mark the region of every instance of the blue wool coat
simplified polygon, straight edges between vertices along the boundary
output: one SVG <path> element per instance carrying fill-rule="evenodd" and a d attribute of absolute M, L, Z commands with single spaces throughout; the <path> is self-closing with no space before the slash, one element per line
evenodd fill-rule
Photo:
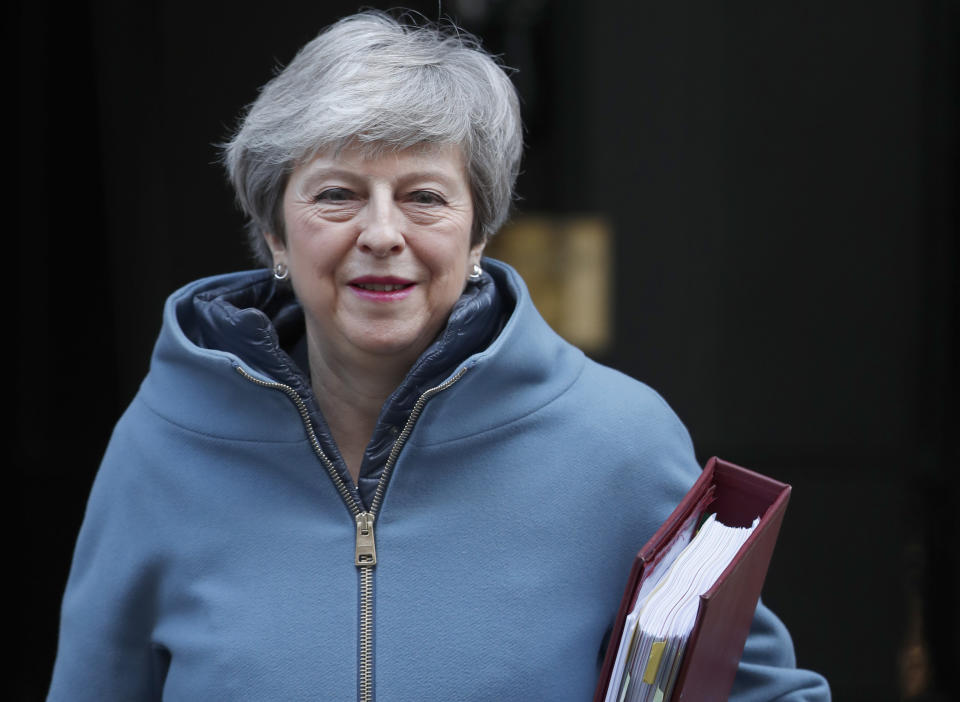
<path fill-rule="evenodd" d="M 553 333 L 537 313 L 519 276 L 504 264 L 487 261 L 486 293 L 455 308 L 450 326 L 385 410 L 364 464 L 359 489 L 350 482 L 303 374 L 279 341 L 299 312 L 263 271 L 200 280 L 171 295 L 148 376 L 115 430 L 88 503 L 63 604 L 59 648 L 48 700 L 350 700 L 362 691 L 381 700 L 591 700 L 599 656 L 635 553 L 676 505 L 700 472 L 687 431 L 660 396 L 645 385 L 589 360 Z M 735 682 L 734 700 L 826 700 L 830 692 L 821 676 L 795 668 L 792 644 L 784 626 L 761 604 Z M 358 567 L 358 514 L 375 524 L 376 564 Z M 498 317 L 475 348 L 458 358 L 472 318 L 493 306 Z"/>

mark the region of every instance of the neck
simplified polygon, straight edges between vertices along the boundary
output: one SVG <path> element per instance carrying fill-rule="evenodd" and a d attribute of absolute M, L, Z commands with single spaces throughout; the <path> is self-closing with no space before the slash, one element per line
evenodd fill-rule
<path fill-rule="evenodd" d="M 364 453 L 374 431 L 378 417 L 387 399 L 403 380 L 411 365 L 404 359 L 362 356 L 347 358 L 330 353 L 330 349 L 317 342 L 315 335 L 308 333 L 308 351 L 312 386 L 318 403 L 353 480 L 357 483 Z"/>

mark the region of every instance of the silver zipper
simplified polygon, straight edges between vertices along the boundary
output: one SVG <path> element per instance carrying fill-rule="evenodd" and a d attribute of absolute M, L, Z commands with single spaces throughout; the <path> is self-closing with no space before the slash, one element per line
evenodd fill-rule
<path fill-rule="evenodd" d="M 298 410 L 314 452 L 321 461 L 352 514 L 356 517 L 364 511 L 354 497 L 349 488 L 332 462 L 323 451 L 310 420 L 308 408 L 296 391 L 291 386 L 281 383 L 261 380 L 253 376 L 240 366 L 235 366 L 238 373 L 246 379 L 260 386 L 282 391 L 292 400 Z"/>
<path fill-rule="evenodd" d="M 455 375 L 439 385 L 427 390 L 419 397 L 392 448 L 378 482 L 369 511 L 365 511 L 356 500 L 333 463 L 323 451 L 310 420 L 308 408 L 294 389 L 286 384 L 260 380 L 239 366 L 235 366 L 241 376 L 258 385 L 282 391 L 293 401 L 299 412 L 313 450 L 321 461 L 356 520 L 356 534 L 355 565 L 359 568 L 360 587 L 359 658 L 358 697 L 360 702 L 373 702 L 373 573 L 377 560 L 375 542 L 374 523 L 384 497 L 386 486 L 398 457 L 427 401 L 460 380 L 467 371 L 467 367 L 461 367 Z"/>
<path fill-rule="evenodd" d="M 374 567 L 370 565 L 359 566 L 360 588 L 360 601 L 359 657 L 358 696 L 359 702 L 373 702 L 373 630 L 374 626 L 373 617 L 373 575 Z"/>
<path fill-rule="evenodd" d="M 378 483 L 370 509 L 371 514 L 375 516 L 379 510 L 392 469 L 399 455 L 426 403 L 437 394 L 447 389 L 462 378 L 467 371 L 466 366 L 460 368 L 456 374 L 441 384 L 425 391 L 416 402 L 402 430 L 394 444 L 389 455 Z"/>

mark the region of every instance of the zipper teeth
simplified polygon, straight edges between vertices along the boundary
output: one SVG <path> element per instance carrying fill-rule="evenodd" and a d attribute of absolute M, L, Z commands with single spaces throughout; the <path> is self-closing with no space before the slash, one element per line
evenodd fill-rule
<path fill-rule="evenodd" d="M 372 702 L 373 698 L 373 613 L 372 608 L 373 566 L 360 566 L 360 593 L 361 605 L 360 609 L 359 656 L 359 699 L 363 702 Z"/>
<path fill-rule="evenodd" d="M 373 702 L 373 570 L 375 566 L 360 566 L 360 596 L 361 604 L 360 608 L 359 697 L 360 702 Z M 418 399 L 400 434 L 394 443 L 378 483 L 369 511 L 372 523 L 376 519 L 393 467 L 400 453 L 427 401 L 459 380 L 466 373 L 467 367 L 462 367 L 455 376 L 441 384 L 425 391 Z"/>
<path fill-rule="evenodd" d="M 392 469 L 400 453 L 427 401 L 437 394 L 445 390 L 458 381 L 467 371 L 467 366 L 460 368 L 456 374 L 443 383 L 427 390 L 419 397 L 406 422 L 403 429 L 394 444 L 388 457 L 376 489 L 369 511 L 374 518 L 379 510 Z"/>
<path fill-rule="evenodd" d="M 354 517 L 358 516 L 363 511 L 360 507 L 332 462 L 323 451 L 310 420 L 309 411 L 306 405 L 293 388 L 288 385 L 282 383 L 263 381 L 251 375 L 240 366 L 235 366 L 238 373 L 249 381 L 261 386 L 282 391 L 293 401 L 299 412 L 313 450 L 324 466 Z"/>
<path fill-rule="evenodd" d="M 359 566 L 360 586 L 359 675 L 358 688 L 360 702 L 373 702 L 373 571 L 374 565 Z M 286 384 L 261 380 L 251 375 L 240 366 L 236 366 L 237 371 L 246 379 L 260 386 L 283 391 L 293 401 L 299 412 L 314 451 L 324 466 L 355 518 L 364 512 L 351 493 L 333 464 L 323 451 L 312 425 L 306 405 L 293 388 Z M 457 382 L 468 371 L 465 365 L 452 377 L 443 383 L 427 390 L 418 398 L 400 434 L 394 443 L 378 483 L 369 511 L 372 524 L 381 505 L 393 467 L 427 401 Z"/>

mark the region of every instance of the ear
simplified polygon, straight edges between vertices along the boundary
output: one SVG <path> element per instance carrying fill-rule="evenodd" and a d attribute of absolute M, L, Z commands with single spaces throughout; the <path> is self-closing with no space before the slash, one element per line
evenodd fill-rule
<path fill-rule="evenodd" d="M 264 232 L 263 235 L 273 257 L 275 263 L 281 261 L 285 260 L 286 251 L 285 244 L 282 239 L 270 232 Z"/>
<path fill-rule="evenodd" d="M 479 265 L 486 243 L 486 238 L 472 247 L 469 252 L 468 261 L 470 265 L 476 264 Z"/>

